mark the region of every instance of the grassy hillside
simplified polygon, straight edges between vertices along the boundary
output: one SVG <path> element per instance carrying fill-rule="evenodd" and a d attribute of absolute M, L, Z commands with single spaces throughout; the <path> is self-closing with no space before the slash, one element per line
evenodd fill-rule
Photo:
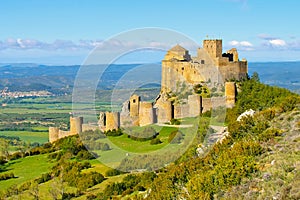
<path fill-rule="evenodd" d="M 300 184 L 299 164 L 300 156 L 299 150 L 300 134 L 300 97 L 284 89 L 263 85 L 254 77 L 250 80 L 239 83 L 240 92 L 237 98 L 236 106 L 226 111 L 226 122 L 229 132 L 223 140 L 211 146 L 207 145 L 207 135 L 215 133 L 209 127 L 209 112 L 199 119 L 199 127 L 192 143 L 184 154 L 174 162 L 168 163 L 169 159 L 173 156 L 171 151 L 164 152 L 159 159 L 169 164 L 162 169 L 149 172 L 144 171 L 125 173 L 105 166 L 96 159 L 87 151 L 79 138 L 75 136 L 62 139 L 52 145 L 48 144 L 30 149 L 25 158 L 8 157 L 10 161 L 6 163 L 2 156 L 0 178 L 5 176 L 8 180 L 1 180 L 0 184 L 3 198 L 17 199 L 33 199 L 38 197 L 45 199 L 177 199 L 300 199 L 300 194 L 298 189 Z M 122 158 L 121 152 L 114 151 L 114 145 L 124 147 L 127 152 L 138 152 L 151 151 L 168 144 L 171 136 L 176 128 L 172 127 L 162 128 L 160 133 L 156 136 L 162 143 L 154 145 L 150 144 L 151 140 L 139 141 L 129 137 L 124 133 L 118 136 L 113 133 L 106 138 L 93 132 L 87 133 L 84 141 L 99 148 L 96 152 L 99 156 L 99 160 L 103 159 L 108 162 L 113 162 L 115 158 Z M 156 164 L 157 158 L 149 156 L 140 156 L 131 160 L 127 159 L 114 163 L 118 169 L 130 170 L 133 162 L 137 169 L 148 169 L 149 163 Z M 183 127 L 182 132 L 183 139 L 169 147 L 189 146 L 183 140 L 189 137 L 192 129 Z M 241 113 L 250 108 L 256 111 L 253 117 L 245 117 L 240 121 L 235 120 Z M 102 148 L 111 140 L 110 149 Z M 194 119 L 187 119 L 183 124 L 189 124 Z M 15 178 L 4 175 L 12 172 Z M 156 131 L 161 127 L 152 126 Z"/>

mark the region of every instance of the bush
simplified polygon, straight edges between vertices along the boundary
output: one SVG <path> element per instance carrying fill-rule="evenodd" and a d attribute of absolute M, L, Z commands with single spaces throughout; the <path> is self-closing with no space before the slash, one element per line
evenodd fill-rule
<path fill-rule="evenodd" d="M 114 129 L 115 130 L 109 130 L 103 133 L 107 136 L 111 136 L 115 137 L 120 136 L 123 134 L 121 130 L 122 129 L 116 129 L 118 130 Z"/>
<path fill-rule="evenodd" d="M 151 140 L 150 144 L 152 145 L 161 144 L 162 142 L 159 138 L 155 138 Z"/>
<path fill-rule="evenodd" d="M 76 157 L 77 159 L 84 160 L 88 160 L 95 159 L 95 156 L 88 151 L 86 150 L 83 150 L 79 151 Z"/>
<path fill-rule="evenodd" d="M 12 173 L 0 174 L 0 181 L 5 180 L 12 179 L 10 178 L 15 178 L 14 174 L 11 172 Z"/>
<path fill-rule="evenodd" d="M 47 174 L 42 174 L 41 177 L 40 177 L 34 180 L 39 184 L 49 181 L 50 179 L 51 181 L 51 174 L 49 173 L 45 173 Z"/>
<path fill-rule="evenodd" d="M 180 125 L 180 121 L 177 119 L 173 118 L 172 120 L 171 118 L 170 124 L 173 125 Z"/>
<path fill-rule="evenodd" d="M 266 142 L 267 141 L 271 139 L 282 135 L 282 131 L 278 129 L 274 128 L 270 128 L 266 130 L 261 134 L 259 136 L 259 140 L 262 141 Z"/>
<path fill-rule="evenodd" d="M 116 169 L 111 169 L 107 171 L 105 175 L 108 176 L 116 176 L 121 174 L 122 172 Z"/>
<path fill-rule="evenodd" d="M 176 131 L 171 132 L 170 136 L 169 134 L 168 142 L 173 144 L 177 143 L 177 144 L 181 142 L 181 141 L 184 137 L 184 134 L 180 131 L 176 130 Z"/>
<path fill-rule="evenodd" d="M 25 157 L 25 154 L 20 152 L 17 152 L 13 153 L 13 154 L 9 156 L 9 160 L 16 160 L 20 158 Z"/>
<path fill-rule="evenodd" d="M 7 161 L 5 157 L 4 156 L 0 156 L 0 165 L 2 165 L 6 163 Z"/>
<path fill-rule="evenodd" d="M 79 190 L 83 191 L 95 185 L 100 183 L 104 180 L 104 176 L 102 174 L 93 171 L 93 172 L 86 173 L 82 175 L 81 176 L 78 180 L 76 185 L 79 189 Z"/>
<path fill-rule="evenodd" d="M 155 129 L 152 127 L 146 127 L 145 129 L 141 131 L 142 130 L 134 131 L 132 130 L 128 130 L 129 134 L 128 132 L 128 138 L 129 138 L 136 141 L 144 141 L 151 140 L 155 138 L 156 138 L 159 133 L 157 133 Z"/>

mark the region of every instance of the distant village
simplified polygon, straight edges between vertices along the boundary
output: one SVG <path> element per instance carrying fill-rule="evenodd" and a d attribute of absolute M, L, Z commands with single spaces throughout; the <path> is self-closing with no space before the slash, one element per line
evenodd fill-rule
<path fill-rule="evenodd" d="M 45 90 L 39 91 L 29 91 L 25 92 L 17 91 L 11 92 L 8 87 L 5 87 L 2 91 L 1 89 L 0 96 L 2 98 L 16 98 L 33 97 L 44 97 L 53 96 L 55 95 L 50 92 Z"/>

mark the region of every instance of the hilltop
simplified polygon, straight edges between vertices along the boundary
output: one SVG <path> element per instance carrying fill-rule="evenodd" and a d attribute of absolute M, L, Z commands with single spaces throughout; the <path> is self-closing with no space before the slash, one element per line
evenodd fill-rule
<path fill-rule="evenodd" d="M 18 194 L 20 198 L 33 199 L 38 196 L 50 199 L 52 194 L 59 198 L 63 197 L 78 199 L 108 199 L 112 197 L 130 199 L 168 199 L 173 198 L 200 199 L 263 199 L 268 198 L 287 199 L 300 199 L 300 194 L 298 190 L 300 182 L 299 165 L 300 155 L 299 157 L 300 97 L 285 89 L 265 85 L 260 83 L 256 76 L 247 81 L 238 83 L 241 90 L 237 97 L 236 107 L 226 111 L 226 123 L 228 127 L 229 135 L 214 146 L 203 148 L 203 154 L 196 154 L 200 144 L 204 147 L 208 135 L 215 133 L 208 130 L 210 117 L 215 118 L 219 116 L 211 116 L 209 112 L 203 114 L 199 122 L 199 130 L 192 146 L 174 163 L 156 172 L 141 172 L 125 174 L 117 170 L 110 169 L 97 162 L 85 149 L 76 136 L 64 138 L 53 145 L 48 144 L 30 150 L 24 159 L 16 157 L 4 165 L 0 175 L 13 173 L 16 178 L 9 178 L 0 182 L 2 188 L 10 182 L 10 189 L 6 189 L 7 195 L 14 199 Z M 45 166 L 44 171 L 36 171 L 20 186 L 21 171 L 24 167 L 25 161 L 28 168 Z M 243 118 L 240 122 L 236 121 L 239 115 L 250 108 L 256 111 L 255 116 Z M 50 188 L 54 186 L 66 190 L 53 192 Z M 77 176 L 81 181 L 75 180 Z M 82 178 L 86 175 L 89 179 Z M 107 151 L 110 147 L 101 151 Z"/>

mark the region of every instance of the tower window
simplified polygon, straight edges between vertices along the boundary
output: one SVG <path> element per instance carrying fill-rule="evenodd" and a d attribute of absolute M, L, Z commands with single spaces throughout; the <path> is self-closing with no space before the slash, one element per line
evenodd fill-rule
<path fill-rule="evenodd" d="M 133 99 L 133 103 L 137 102 L 135 101 L 137 100 Z"/>
<path fill-rule="evenodd" d="M 182 70 L 184 70 L 184 67 L 182 67 Z"/>
<path fill-rule="evenodd" d="M 201 64 L 205 64 L 205 60 L 201 60 Z"/>

